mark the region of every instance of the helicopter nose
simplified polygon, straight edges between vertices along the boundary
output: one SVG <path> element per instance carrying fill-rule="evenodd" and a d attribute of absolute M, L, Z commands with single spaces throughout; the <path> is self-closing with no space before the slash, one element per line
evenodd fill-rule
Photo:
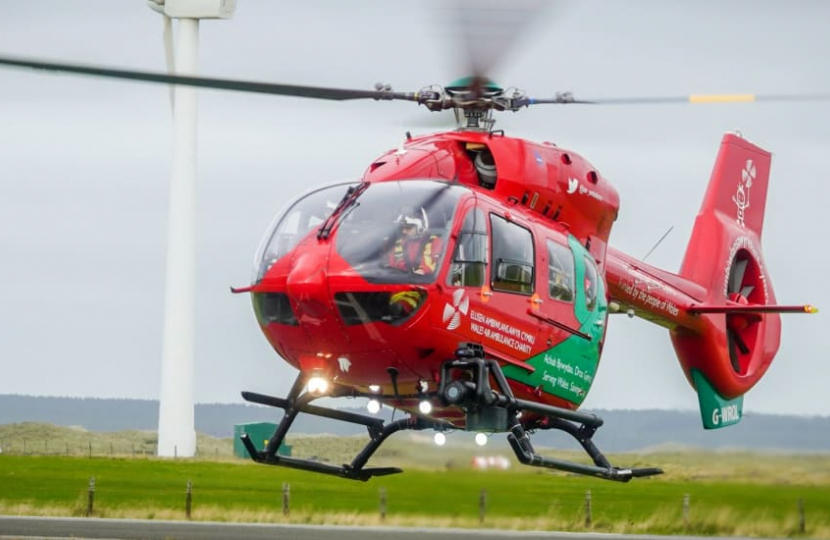
<path fill-rule="evenodd" d="M 301 323 L 319 323 L 330 314 L 330 303 L 326 278 L 325 258 L 312 253 L 303 253 L 297 257 L 287 277 L 286 286 L 286 291 L 289 297 L 293 301 L 297 311 L 297 316 Z"/>

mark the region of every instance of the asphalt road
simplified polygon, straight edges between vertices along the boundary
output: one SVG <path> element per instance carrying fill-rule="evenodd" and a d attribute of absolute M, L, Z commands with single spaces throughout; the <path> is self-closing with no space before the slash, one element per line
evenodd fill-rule
<path fill-rule="evenodd" d="M 616 539 L 635 540 L 726 540 L 715 537 L 642 536 L 610 534 L 547 532 L 536 531 L 530 532 L 504 531 L 485 529 L 440 529 L 418 528 L 310 526 L 296 525 L 267 525 L 243 523 L 229 523 L 174 521 L 152 521 L 120 519 L 53 518 L 0 516 L 0 540 L 30 538 L 70 538 L 81 539 L 104 538 L 111 540 L 221 540 L 237 538 L 248 540 L 266 539 L 271 540 L 289 539 L 296 540 L 424 540 L 427 536 L 431 540 L 487 540 L 499 538 L 545 538 L 553 540 L 612 540 Z M 728 540 L 740 540 L 731 536 Z"/>
<path fill-rule="evenodd" d="M 500 538 L 555 538 L 554 533 L 528 532 L 522 533 L 505 531 L 453 529 L 449 530 L 417 528 L 310 526 L 261 524 L 237 524 L 209 522 L 125 520 L 111 519 L 12 517 L 0 516 L 0 537 L 73 538 L 132 540 L 224 540 L 237 538 L 249 540 L 269 539 L 314 540 L 411 540 L 428 538 L 432 540 L 450 539 L 455 540 L 486 540 Z M 598 539 L 608 536 L 594 535 Z M 562 537 L 573 537 L 565 533 Z M 579 534 L 584 539 L 589 538 Z"/>
<path fill-rule="evenodd" d="M 383 527 L 348 527 L 218 523 L 209 522 L 158 521 L 72 518 L 49 518 L 0 516 L 0 539 L 15 538 L 55 538 L 139 540 L 225 540 L 238 538 L 248 540 L 266 539 L 271 540 L 287 539 L 296 540 L 425 540 L 484 540 L 510 538 L 543 538 L 552 539 L 607 540 L 615 538 L 661 540 L 678 540 L 678 537 L 634 536 L 582 533 L 496 531 L 483 529 L 462 530 L 458 529 L 399 528 Z"/>

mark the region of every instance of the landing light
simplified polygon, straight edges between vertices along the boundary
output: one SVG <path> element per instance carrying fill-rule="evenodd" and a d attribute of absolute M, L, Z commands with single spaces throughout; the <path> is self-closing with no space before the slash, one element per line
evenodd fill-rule
<path fill-rule="evenodd" d="M 310 378 L 307 384 L 307 388 L 310 393 L 318 395 L 326 394 L 329 384 L 327 380 L 319 376 L 315 376 Z"/>
<path fill-rule="evenodd" d="M 419 410 L 422 414 L 427 415 L 431 413 L 433 408 L 431 402 L 426 400 L 424 400 L 419 403 Z"/>
<path fill-rule="evenodd" d="M 381 405 L 379 401 L 374 399 L 370 399 L 367 404 L 367 408 L 368 412 L 372 414 L 376 414 L 380 411 L 381 407 Z"/>
<path fill-rule="evenodd" d="M 434 443 L 439 446 L 443 446 L 446 442 L 446 436 L 441 432 L 436 432 L 434 436 Z"/>
<path fill-rule="evenodd" d="M 368 389 L 373 393 L 379 393 L 381 389 L 382 388 L 378 385 L 369 385 Z"/>
<path fill-rule="evenodd" d="M 488 443 L 488 438 L 486 434 L 482 433 L 477 433 L 475 436 L 475 441 L 478 446 L 484 446 Z"/>

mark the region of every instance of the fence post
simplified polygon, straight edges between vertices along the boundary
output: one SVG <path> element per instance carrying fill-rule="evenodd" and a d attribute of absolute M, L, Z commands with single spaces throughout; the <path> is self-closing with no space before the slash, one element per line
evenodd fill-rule
<path fill-rule="evenodd" d="M 88 517 L 92 516 L 94 507 L 95 480 L 92 476 L 89 481 L 88 490 L 88 497 L 86 515 Z"/>
<path fill-rule="evenodd" d="M 592 504 L 591 489 L 587 489 L 585 497 L 585 527 L 589 529 L 592 525 Z"/>
<path fill-rule="evenodd" d="M 487 491 L 483 489 L 480 491 L 479 502 L 479 524 L 483 523 L 485 518 L 487 497 Z"/>
<path fill-rule="evenodd" d="M 89 458 L 92 458 L 92 444 L 90 440 L 88 444 L 89 452 Z"/>
<path fill-rule="evenodd" d="M 282 498 L 282 511 L 284 516 L 288 516 L 290 509 L 290 484 L 287 482 L 283 483 Z"/>
<path fill-rule="evenodd" d="M 683 500 L 682 514 L 684 527 L 689 527 L 689 519 L 690 499 L 690 495 L 685 493 Z"/>
<path fill-rule="evenodd" d="M 191 519 L 192 501 L 192 481 L 188 480 L 187 484 L 186 493 L 186 517 L 188 520 Z"/>
<path fill-rule="evenodd" d="M 385 521 L 387 510 L 387 491 L 385 487 L 381 487 L 379 490 L 379 502 L 380 518 L 381 522 Z"/>
<path fill-rule="evenodd" d="M 806 533 L 806 523 L 804 505 L 803 499 L 799 497 L 798 501 L 799 523 L 799 533 Z"/>

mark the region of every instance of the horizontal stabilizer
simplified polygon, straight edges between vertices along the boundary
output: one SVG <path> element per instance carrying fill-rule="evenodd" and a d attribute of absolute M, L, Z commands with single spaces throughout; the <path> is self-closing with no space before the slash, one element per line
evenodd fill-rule
<path fill-rule="evenodd" d="M 735 304 L 711 305 L 692 305 L 687 312 L 696 314 L 703 313 L 746 314 L 759 313 L 818 313 L 819 309 L 811 305 L 792 305 L 788 306 L 776 305 L 747 304 L 733 303 Z"/>

